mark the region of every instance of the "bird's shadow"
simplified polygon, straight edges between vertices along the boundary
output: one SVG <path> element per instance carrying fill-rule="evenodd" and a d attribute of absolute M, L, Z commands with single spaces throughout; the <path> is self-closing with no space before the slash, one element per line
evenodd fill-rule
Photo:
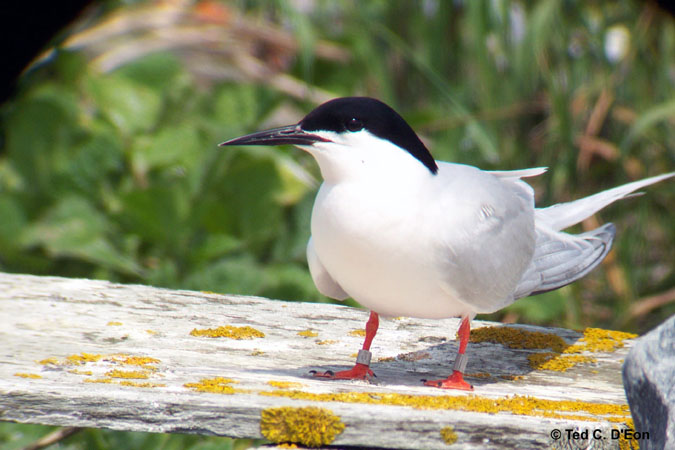
<path fill-rule="evenodd" d="M 317 359 L 310 364 L 286 369 L 260 369 L 255 372 L 299 378 L 306 380 L 323 380 L 341 386 L 347 385 L 352 387 L 356 384 L 385 386 L 400 386 L 419 387 L 423 385 L 423 380 L 443 379 L 451 374 L 458 349 L 458 341 L 435 336 L 421 337 L 415 351 L 400 354 L 395 357 L 378 357 L 375 353 L 370 366 L 376 376 L 368 380 L 339 380 L 315 377 L 312 372 L 323 373 L 327 371 L 336 372 L 352 368 L 354 364 L 334 364 L 334 353 L 326 351 L 325 356 Z M 465 380 L 476 388 L 506 383 L 546 384 L 546 379 L 535 376 L 540 372 L 530 361 L 529 356 L 538 353 L 551 352 L 551 349 L 513 348 L 498 343 L 486 342 L 470 342 L 466 350 L 469 360 L 465 373 Z M 595 366 L 589 365 L 558 374 L 556 376 L 573 378 L 590 376 Z M 566 341 L 571 345 L 583 335 L 565 329 Z"/>

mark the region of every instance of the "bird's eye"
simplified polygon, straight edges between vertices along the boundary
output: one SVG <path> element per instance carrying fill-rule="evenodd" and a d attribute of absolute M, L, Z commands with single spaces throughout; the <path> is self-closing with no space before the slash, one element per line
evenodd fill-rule
<path fill-rule="evenodd" d="M 362 121 L 356 118 L 352 118 L 347 121 L 346 125 L 346 129 L 351 132 L 356 132 L 364 128 Z"/>

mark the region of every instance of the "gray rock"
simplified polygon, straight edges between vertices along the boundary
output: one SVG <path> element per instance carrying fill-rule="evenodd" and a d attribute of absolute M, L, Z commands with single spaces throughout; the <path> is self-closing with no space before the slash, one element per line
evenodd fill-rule
<path fill-rule="evenodd" d="M 650 433 L 639 440 L 640 449 L 675 449 L 675 315 L 638 340 L 626 358 L 623 368 L 623 382 L 636 430 L 641 433 Z"/>

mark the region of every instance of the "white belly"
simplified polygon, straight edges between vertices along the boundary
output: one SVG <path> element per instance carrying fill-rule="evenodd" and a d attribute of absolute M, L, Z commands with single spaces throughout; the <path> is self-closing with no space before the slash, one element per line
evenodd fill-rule
<path fill-rule="evenodd" d="M 357 186 L 342 184 L 338 186 L 322 186 L 317 198 L 312 215 L 312 239 L 317 254 L 321 262 L 333 279 L 355 300 L 364 306 L 378 313 L 389 316 L 407 316 L 425 318 L 443 318 L 473 313 L 471 309 L 444 286 L 433 259 L 434 245 L 429 238 L 434 233 L 424 221 L 415 196 L 395 195 L 371 192 L 369 197 L 364 197 L 364 191 Z"/>

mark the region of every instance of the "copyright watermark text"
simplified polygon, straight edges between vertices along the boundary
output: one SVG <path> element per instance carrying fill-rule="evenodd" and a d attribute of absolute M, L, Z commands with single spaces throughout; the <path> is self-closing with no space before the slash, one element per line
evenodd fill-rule
<path fill-rule="evenodd" d="M 570 428 L 560 429 L 555 428 L 550 431 L 550 437 L 555 441 L 561 440 L 568 441 L 576 441 L 587 442 L 593 440 L 617 440 L 621 439 L 630 441 L 634 440 L 638 441 L 645 440 L 649 440 L 649 432 L 640 432 L 629 428 L 619 429 L 588 429 L 582 430 Z"/>

